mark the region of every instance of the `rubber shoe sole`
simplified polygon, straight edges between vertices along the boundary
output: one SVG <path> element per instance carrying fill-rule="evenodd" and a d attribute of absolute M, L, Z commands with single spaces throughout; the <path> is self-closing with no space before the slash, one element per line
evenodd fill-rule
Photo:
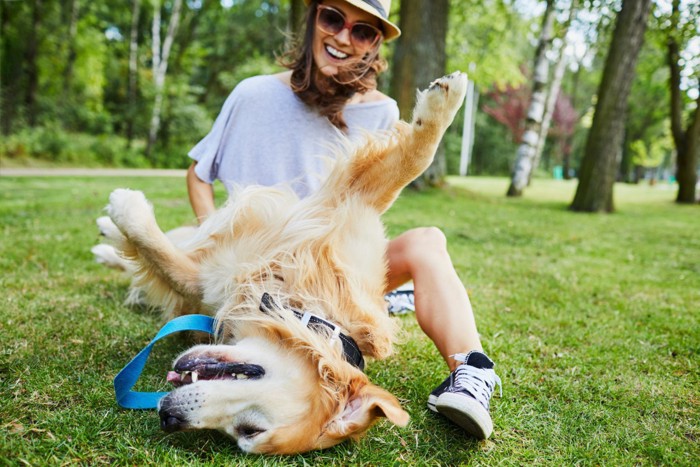
<path fill-rule="evenodd" d="M 438 396 L 437 396 L 430 394 L 428 400 L 427 405 L 428 409 L 432 411 L 433 412 L 438 413 L 438 411 L 436 407 Z"/>
<path fill-rule="evenodd" d="M 454 423 L 461 427 L 469 434 L 478 439 L 486 439 L 492 434 L 493 428 L 493 424 L 489 412 L 476 400 L 464 395 L 446 392 L 442 394 L 438 397 L 435 405 L 437 412 L 443 415 Z"/>

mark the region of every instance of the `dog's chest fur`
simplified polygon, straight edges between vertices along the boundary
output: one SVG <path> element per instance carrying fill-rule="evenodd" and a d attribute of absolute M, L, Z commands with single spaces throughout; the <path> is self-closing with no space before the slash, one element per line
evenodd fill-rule
<path fill-rule="evenodd" d="M 299 201 L 291 194 L 276 189 L 255 187 L 242 191 L 201 228 L 209 231 L 207 241 L 213 246 L 201 261 L 200 273 L 204 302 L 219 314 L 236 313 L 242 303 L 249 303 L 247 309 L 259 302 L 262 293 L 267 292 L 285 304 L 308 311 L 340 324 L 358 343 L 363 352 L 373 355 L 378 354 L 375 341 L 389 343 L 391 336 L 377 337 L 375 332 L 367 333 L 368 324 L 387 319 L 383 296 L 386 269 L 384 256 L 386 241 L 378 213 L 353 197 L 333 205 L 325 204 L 312 197 Z M 391 350 L 380 350 L 380 355 Z"/>

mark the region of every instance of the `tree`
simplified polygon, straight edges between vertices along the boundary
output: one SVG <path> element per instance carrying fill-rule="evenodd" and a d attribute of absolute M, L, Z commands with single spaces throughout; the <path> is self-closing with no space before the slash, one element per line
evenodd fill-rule
<path fill-rule="evenodd" d="M 132 10 L 129 45 L 129 63 L 127 101 L 127 110 L 128 118 L 126 124 L 126 135 L 128 143 L 131 144 L 134 136 L 134 119 L 136 115 L 137 104 L 136 100 L 137 96 L 138 76 L 138 40 L 139 22 L 141 10 L 141 0 L 132 0 Z"/>
<path fill-rule="evenodd" d="M 160 30 L 161 26 L 161 9 L 160 0 L 154 0 L 154 13 L 152 29 L 153 35 L 152 49 L 153 53 L 152 60 L 153 78 L 155 90 L 155 94 L 146 153 L 147 157 L 150 157 L 160 126 L 165 81 L 171 49 L 178 26 L 182 4 L 182 0 L 174 0 L 172 11 L 165 38 L 161 49 L 161 34 Z"/>
<path fill-rule="evenodd" d="M 555 13 L 554 0 L 547 0 L 538 46 L 535 55 L 532 91 L 523 136 L 517 152 L 510 185 L 507 192 L 507 196 L 512 197 L 522 196 L 523 190 L 527 185 L 530 174 L 532 170 L 539 138 L 541 125 L 545 110 L 546 88 L 549 77 L 549 64 L 547 53 L 551 46 Z"/>
<path fill-rule="evenodd" d="M 662 20 L 658 13 L 652 16 L 645 37 L 645 43 L 638 58 L 636 78 L 631 88 L 625 127 L 624 149 L 619 169 L 618 181 L 637 183 L 645 172 L 651 167 L 648 158 L 639 157 L 642 144 L 645 149 L 659 146 L 654 143 L 662 139 L 670 141 L 669 124 L 669 107 L 658 103 L 669 103 L 669 75 L 666 48 L 666 35 L 658 23 Z M 645 163 L 638 164 L 641 160 Z"/>
<path fill-rule="evenodd" d="M 547 94 L 543 116 L 538 137 L 538 141 L 534 153 L 532 166 L 528 175 L 528 186 L 529 186 L 534 172 L 538 166 L 544 149 L 552 118 L 558 103 L 561 101 L 560 94 L 561 85 L 565 74 L 568 62 L 565 52 L 568 44 L 568 31 L 577 9 L 578 4 L 578 0 L 572 0 L 567 20 L 564 25 L 560 33 L 562 37 L 561 43 L 558 52 L 558 56 L 550 85 Z"/>
<path fill-rule="evenodd" d="M 68 45 L 68 51 L 66 59 L 66 63 L 63 74 L 63 97 L 64 105 L 70 93 L 73 79 L 74 66 L 77 55 L 75 44 L 75 40 L 77 35 L 77 28 L 79 16 L 80 4 L 80 0 L 71 0 L 66 16 L 70 17 L 69 18 L 66 41 Z"/>
<path fill-rule="evenodd" d="M 459 70 L 468 72 L 470 80 L 483 90 L 492 87 L 516 86 L 526 81 L 522 68 L 522 57 L 531 53 L 532 47 L 528 40 L 522 40 L 532 28 L 532 20 L 526 19 L 516 7 L 514 1 L 494 0 L 477 1 L 471 0 L 450 0 L 450 6 L 447 43 L 447 61 L 448 71 Z"/>
<path fill-rule="evenodd" d="M 579 181 L 574 199 L 570 207 L 573 211 L 598 212 L 614 212 L 613 191 L 624 133 L 624 125 L 629 93 L 634 74 L 637 57 L 642 46 L 652 0 L 623 0 L 621 9 L 618 14 L 611 44 L 608 52 L 600 85 L 592 125 L 587 138 L 585 150 L 579 173 Z"/>
<path fill-rule="evenodd" d="M 524 130 L 524 123 L 530 96 L 529 90 L 524 85 L 514 86 L 509 84 L 502 88 L 497 88 L 486 93 L 488 100 L 481 108 L 484 112 L 506 127 L 510 132 L 513 142 L 518 144 L 521 143 Z"/>
<path fill-rule="evenodd" d="M 449 4 L 448 0 L 402 0 L 401 5 L 400 26 L 402 34 L 397 41 L 394 53 L 391 86 L 391 93 L 397 100 L 402 118 L 408 119 L 415 103 L 416 90 L 425 88 L 428 84 L 446 72 L 446 42 Z M 446 171 L 444 149 L 440 146 L 433 162 L 423 175 L 414 182 L 414 186 L 421 188 L 425 186 L 437 186 L 442 185 Z"/>
<path fill-rule="evenodd" d="M 697 166 L 698 153 L 700 150 L 700 91 L 696 102 L 695 109 L 685 129 L 683 127 L 683 103 L 681 87 L 681 61 L 679 40 L 677 36 L 679 30 L 680 14 L 680 0 L 673 0 L 671 20 L 667 41 L 667 57 L 670 70 L 670 76 L 669 83 L 671 95 L 671 131 L 677 154 L 677 169 L 676 176 L 678 183 L 677 203 L 696 203 Z M 697 18 L 697 10 L 694 17 Z"/>
<path fill-rule="evenodd" d="M 29 126 L 35 126 L 37 122 L 37 97 L 39 85 L 39 72 L 38 65 L 40 29 L 42 20 L 43 0 L 34 0 L 32 4 L 32 15 L 31 30 L 27 38 L 28 44 L 25 50 L 25 63 L 27 80 L 27 84 L 25 98 L 25 104 L 27 112 Z"/>
<path fill-rule="evenodd" d="M 487 103 L 482 106 L 483 112 L 502 124 L 510 133 L 512 141 L 518 145 L 521 141 L 525 127 L 524 122 L 530 96 L 530 90 L 524 85 L 514 87 L 509 85 L 502 89 L 494 89 L 486 94 Z M 550 122 L 547 126 L 547 135 L 552 136 L 557 139 L 561 154 L 565 156 L 570 149 L 570 138 L 574 131 L 578 118 L 569 96 L 559 90 L 556 100 L 552 105 Z M 543 144 L 545 135 L 543 131 L 542 142 Z"/>
<path fill-rule="evenodd" d="M 290 0 L 289 15 L 289 20 L 287 30 L 293 35 L 299 34 L 302 25 L 306 10 L 304 5 L 303 0 Z"/>

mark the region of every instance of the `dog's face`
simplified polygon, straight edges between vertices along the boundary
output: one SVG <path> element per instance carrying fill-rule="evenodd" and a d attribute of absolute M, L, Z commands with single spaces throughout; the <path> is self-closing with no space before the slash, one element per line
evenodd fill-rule
<path fill-rule="evenodd" d="M 365 432 L 378 417 L 385 416 L 396 424 L 405 425 L 409 417 L 400 407 L 395 397 L 369 382 L 365 375 L 344 362 L 335 362 L 344 366 L 333 370 L 334 365 L 311 358 L 303 351 L 296 351 L 264 337 L 249 337 L 233 345 L 203 345 L 194 347 L 180 356 L 168 378 L 178 388 L 160 400 L 158 409 L 163 429 L 170 432 L 199 429 L 213 429 L 221 431 L 234 438 L 241 449 L 247 452 L 282 454 L 300 452 L 328 447 Z"/>

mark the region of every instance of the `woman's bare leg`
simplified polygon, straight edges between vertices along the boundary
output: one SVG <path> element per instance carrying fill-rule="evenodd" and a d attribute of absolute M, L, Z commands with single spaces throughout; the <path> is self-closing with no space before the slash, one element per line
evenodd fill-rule
<path fill-rule="evenodd" d="M 414 283 L 416 317 L 421 328 L 434 343 L 449 367 L 451 372 L 460 363 L 449 356 L 458 353 L 464 353 L 474 350 L 483 351 L 468 295 L 454 268 L 447 249 L 445 236 L 438 228 L 430 227 L 409 230 L 390 242 L 387 247 L 388 271 L 388 290 L 392 290 L 402 284 L 412 279 Z"/>

